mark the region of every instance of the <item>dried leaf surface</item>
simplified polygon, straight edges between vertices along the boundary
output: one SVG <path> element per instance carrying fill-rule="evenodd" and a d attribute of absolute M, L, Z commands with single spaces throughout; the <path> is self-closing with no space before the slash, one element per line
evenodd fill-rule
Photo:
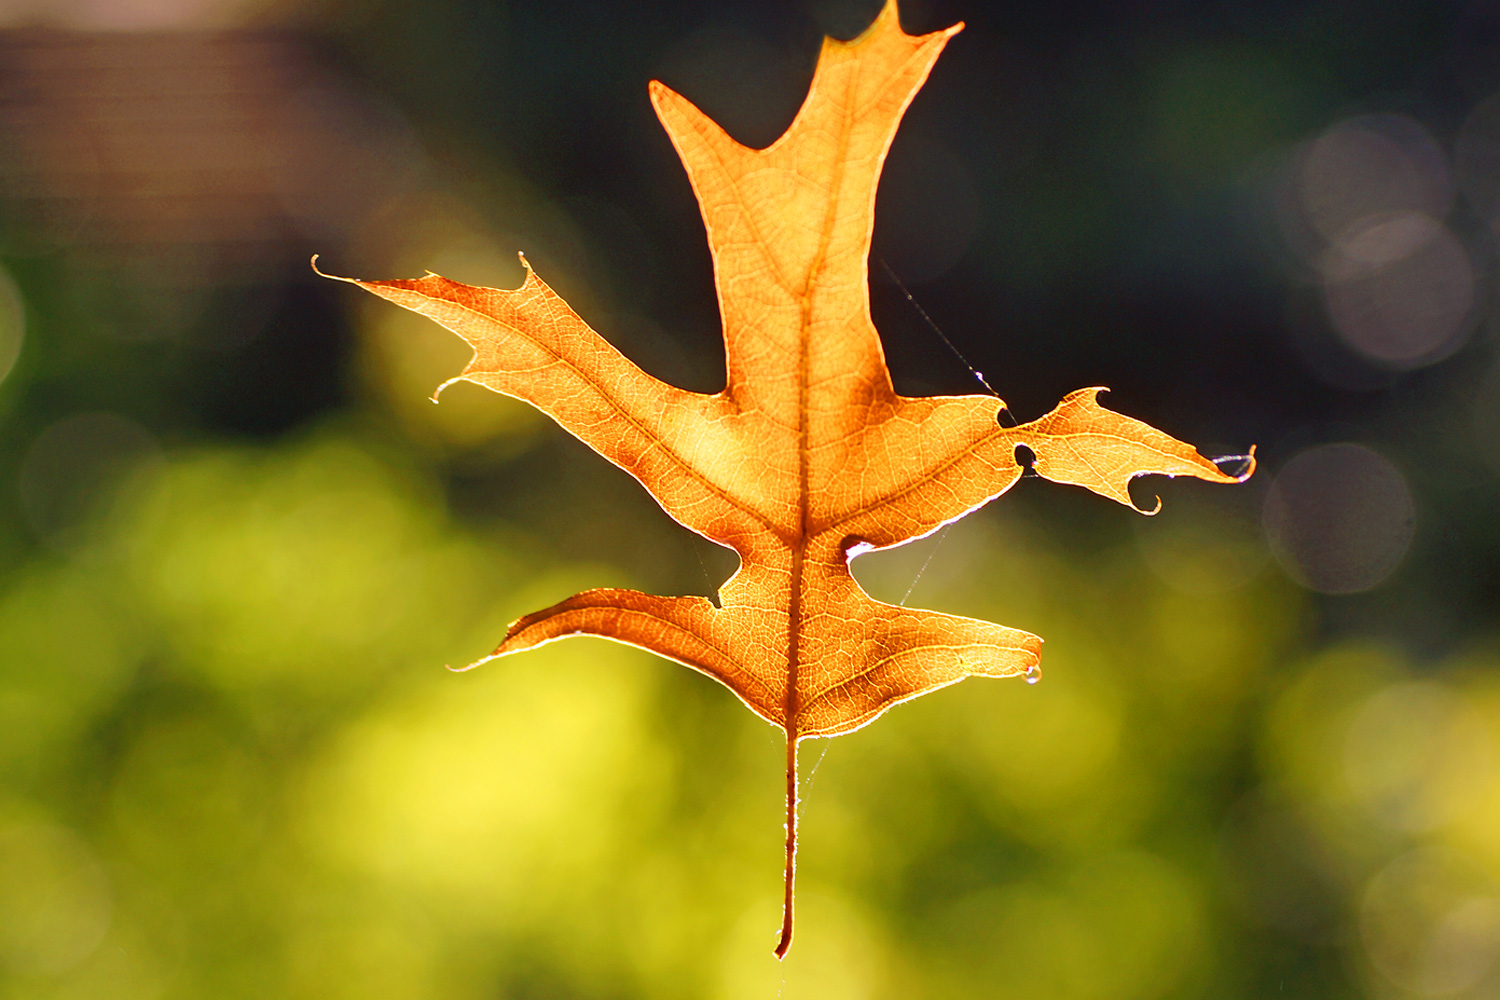
<path fill-rule="evenodd" d="M 867 266 L 878 174 L 901 117 L 946 43 L 963 25 L 918 37 L 904 34 L 890 0 L 871 27 L 852 42 L 825 40 L 807 99 L 785 135 L 763 151 L 742 146 L 679 94 L 653 81 L 650 97 L 687 170 L 706 224 L 724 330 L 727 368 L 725 389 L 712 395 L 684 391 L 651 377 L 602 339 L 527 266 L 525 283 L 514 291 L 469 286 L 432 274 L 413 280 L 348 281 L 437 321 L 467 341 L 476 353 L 460 378 L 530 402 L 638 481 L 684 526 L 739 553 L 743 565 L 720 590 L 720 607 L 701 597 L 665 597 L 620 589 L 589 590 L 514 622 L 490 659 L 572 635 L 595 635 L 643 647 L 714 677 L 786 734 L 788 791 L 785 919 L 777 954 L 790 946 L 795 850 L 796 748 L 800 739 L 850 733 L 897 703 L 972 676 L 1021 676 L 1038 664 L 1041 640 L 1030 633 L 978 620 L 880 603 L 864 593 L 849 572 L 852 555 L 917 539 L 999 496 L 1021 477 L 1017 445 L 1031 449 L 1037 474 L 1131 505 L 1128 480 L 1147 473 L 1237 482 L 1185 443 L 1098 404 L 1098 388 L 1075 391 L 1043 418 L 1014 428 L 999 425 L 1003 401 L 991 395 L 908 398 L 895 393 L 869 310 Z"/>

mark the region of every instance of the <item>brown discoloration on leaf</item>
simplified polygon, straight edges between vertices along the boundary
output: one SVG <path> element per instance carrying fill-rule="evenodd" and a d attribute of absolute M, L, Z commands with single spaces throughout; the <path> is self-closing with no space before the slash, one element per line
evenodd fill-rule
<path fill-rule="evenodd" d="M 808 99 L 784 136 L 762 151 L 740 145 L 684 98 L 654 81 L 650 98 L 686 166 L 704 217 L 713 258 L 726 347 L 726 387 L 716 395 L 681 391 L 646 374 L 598 336 L 532 271 L 515 291 L 477 288 L 432 275 L 414 280 L 353 282 L 457 332 L 476 352 L 461 378 L 528 401 L 636 479 L 683 525 L 740 553 L 743 566 L 720 590 L 720 607 L 700 597 L 660 597 L 617 588 L 587 591 L 515 622 L 489 660 L 574 634 L 602 636 L 651 650 L 716 678 L 788 737 L 786 917 L 777 953 L 783 955 L 791 940 L 798 740 L 851 732 L 900 702 L 972 676 L 1022 676 L 1039 663 L 1041 639 L 1025 632 L 967 618 L 888 605 L 866 596 L 849 571 L 850 552 L 894 546 L 927 534 L 1000 495 L 1021 477 L 1016 445 L 1032 449 L 1036 473 L 1129 504 L 1128 481 L 1150 473 L 1237 482 L 1183 442 L 1097 404 L 1098 389 L 1079 390 L 1037 421 L 1007 429 L 997 423 L 1003 402 L 992 396 L 912 398 L 896 394 L 868 308 L 867 264 L 878 175 L 899 120 L 956 27 L 919 37 L 902 32 L 892 0 L 869 29 L 853 42 L 825 41 Z"/>

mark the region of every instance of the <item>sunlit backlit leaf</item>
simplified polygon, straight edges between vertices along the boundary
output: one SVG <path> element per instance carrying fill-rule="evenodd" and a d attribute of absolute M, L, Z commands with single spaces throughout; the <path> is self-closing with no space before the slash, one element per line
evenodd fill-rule
<path fill-rule="evenodd" d="M 531 269 L 515 291 L 473 287 L 432 274 L 413 280 L 353 281 L 375 294 L 430 317 L 465 339 L 476 353 L 460 378 L 530 402 L 642 483 L 677 522 L 741 555 L 741 569 L 720 589 L 718 605 L 704 597 L 665 597 L 618 589 L 589 590 L 515 622 L 489 660 L 572 635 L 595 635 L 643 647 L 714 677 L 787 735 L 787 824 L 784 919 L 776 954 L 784 956 L 792 937 L 798 742 L 851 732 L 900 702 L 972 676 L 1021 677 L 1038 667 L 1041 639 L 1027 632 L 966 618 L 884 604 L 867 596 L 849 573 L 852 556 L 921 538 L 1005 492 L 1024 474 L 1017 452 L 1024 445 L 1036 474 L 1131 505 L 1127 483 L 1143 474 L 1186 475 L 1217 482 L 1237 481 L 1187 444 L 1099 405 L 1097 388 L 1077 390 L 1041 419 L 1009 429 L 998 422 L 1005 403 L 991 395 L 909 398 L 895 393 L 869 309 L 867 265 L 878 176 L 900 119 L 956 27 L 917 37 L 902 32 L 893 0 L 853 42 L 825 41 L 809 95 L 787 133 L 763 151 L 743 147 L 676 92 L 653 82 L 650 97 L 687 170 L 701 207 L 713 256 L 727 355 L 726 386 L 713 395 L 684 391 L 650 377 L 597 335 Z"/>

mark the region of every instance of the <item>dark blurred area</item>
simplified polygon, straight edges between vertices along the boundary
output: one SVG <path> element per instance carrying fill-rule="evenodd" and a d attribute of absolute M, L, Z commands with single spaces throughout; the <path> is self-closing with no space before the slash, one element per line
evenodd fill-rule
<path fill-rule="evenodd" d="M 783 966 L 770 957 L 780 911 L 780 737 L 708 680 L 636 650 L 580 639 L 452 675 L 495 645 L 509 620 L 593 585 L 711 594 L 735 558 L 673 524 L 637 484 L 517 402 L 462 384 L 428 398 L 468 357 L 456 337 L 309 269 L 377 279 L 435 272 L 473 284 L 518 285 L 517 250 L 601 333 L 651 373 L 700 392 L 723 385 L 711 265 L 695 200 L 646 96 L 660 78 L 752 146 L 775 140 L 802 102 L 822 35 L 851 38 L 875 17 L 876 1 L 513 4 L 456 0 L 17 0 L 0 5 L 0 998 L 1046 997 L 1050 999 L 1500 997 L 1500 405 L 1496 286 L 1500 223 L 1500 7 L 1484 3 L 902 3 L 908 32 L 966 22 L 905 117 L 878 193 L 871 299 L 898 390 L 914 395 L 977 391 L 972 365 L 1026 421 L 1080 386 L 1111 386 L 1105 403 L 1221 456 L 1258 448 L 1260 472 L 1239 488 L 1147 478 L 1133 485 L 1154 519 L 1035 478 L 938 536 L 859 560 L 859 578 L 875 597 L 993 620 L 1047 637 L 1042 684 L 972 681 L 913 703 L 830 745 L 807 745 L 798 944 Z"/>

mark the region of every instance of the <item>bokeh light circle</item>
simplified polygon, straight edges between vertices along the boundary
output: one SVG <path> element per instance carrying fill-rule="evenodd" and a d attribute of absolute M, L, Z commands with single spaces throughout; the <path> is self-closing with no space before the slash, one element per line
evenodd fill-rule
<path fill-rule="evenodd" d="M 1404 210 L 1366 215 L 1343 229 L 1320 262 L 1329 321 L 1342 341 L 1368 359 L 1390 368 L 1411 368 L 1431 363 L 1455 351 L 1467 338 L 1474 314 L 1476 279 L 1473 265 L 1463 245 L 1447 228 L 1426 213 Z"/>
<path fill-rule="evenodd" d="M 1345 773 L 1350 788 L 1379 821 L 1396 830 L 1412 833 L 1428 832 L 1459 817 L 1482 801 L 1494 773 L 1495 749 L 1482 714 L 1462 696 L 1443 685 L 1428 680 L 1389 685 L 1372 695 L 1353 713 L 1344 749 Z"/>
<path fill-rule="evenodd" d="M 1396 569 L 1410 544 L 1414 529 L 1415 506 L 1404 476 L 1389 460 L 1365 446 L 1345 443 L 1313 447 L 1297 455 L 1280 471 L 1267 494 L 1263 510 L 1263 526 L 1276 558 L 1289 575 L 1309 589 L 1332 594 L 1366 591 L 1380 584 Z"/>
<path fill-rule="evenodd" d="M 1450 996 L 1471 989 L 1491 971 L 1500 955 L 1500 898 L 1493 883 L 1461 856 L 1441 848 L 1425 848 L 1402 855 L 1371 878 L 1366 886 L 1359 913 L 1360 935 L 1372 965 L 1384 977 L 1401 988 L 1423 996 Z"/>
<path fill-rule="evenodd" d="M 1366 382 L 1370 375 L 1355 375 L 1354 369 L 1404 371 L 1432 364 L 1461 348 L 1481 319 L 1482 276 L 1467 244 L 1444 223 L 1455 203 L 1455 177 L 1442 147 L 1425 127 L 1407 115 L 1361 115 L 1340 121 L 1297 149 L 1276 191 L 1275 212 L 1285 244 L 1297 258 L 1299 278 L 1312 280 L 1321 292 L 1324 320 L 1300 337 L 1318 374 L 1337 384 Z M 1315 347 L 1330 331 L 1353 357 L 1366 365 L 1334 363 Z"/>
<path fill-rule="evenodd" d="M 1345 229 L 1365 216 L 1385 212 L 1414 211 L 1442 218 L 1452 203 L 1452 182 L 1444 155 L 1432 136 L 1416 121 L 1398 115 L 1370 115 L 1349 119 L 1328 129 L 1305 150 L 1296 182 L 1304 220 L 1327 242 L 1336 241 Z"/>

